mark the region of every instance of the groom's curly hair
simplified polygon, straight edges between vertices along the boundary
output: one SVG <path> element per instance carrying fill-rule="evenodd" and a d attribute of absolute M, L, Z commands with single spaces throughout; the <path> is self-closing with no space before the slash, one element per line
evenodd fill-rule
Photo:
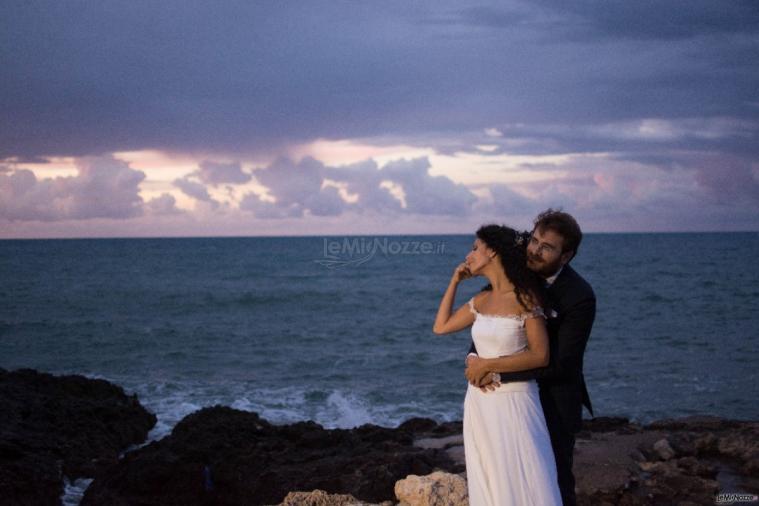
<path fill-rule="evenodd" d="M 531 234 L 527 232 L 519 232 L 509 227 L 502 225 L 491 224 L 480 227 L 476 233 L 476 237 L 498 254 L 506 276 L 513 285 L 517 300 L 525 309 L 543 304 L 545 300 L 544 283 L 541 278 L 527 267 L 526 247 Z M 482 291 L 492 290 L 492 286 L 488 284 Z"/>
<path fill-rule="evenodd" d="M 562 253 L 572 251 L 572 259 L 576 255 L 583 237 L 581 229 L 575 218 L 571 215 L 559 209 L 554 209 L 550 208 L 540 213 L 535 219 L 533 230 L 538 230 L 541 234 L 546 230 L 552 230 L 563 238 L 563 244 Z"/>

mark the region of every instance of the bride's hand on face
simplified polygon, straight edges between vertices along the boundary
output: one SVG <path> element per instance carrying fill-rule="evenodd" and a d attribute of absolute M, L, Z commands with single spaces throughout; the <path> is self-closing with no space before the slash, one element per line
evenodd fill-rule
<path fill-rule="evenodd" d="M 457 266 L 453 274 L 453 281 L 457 283 L 464 280 L 472 277 L 472 274 L 467 265 L 466 262 L 463 262 Z"/>

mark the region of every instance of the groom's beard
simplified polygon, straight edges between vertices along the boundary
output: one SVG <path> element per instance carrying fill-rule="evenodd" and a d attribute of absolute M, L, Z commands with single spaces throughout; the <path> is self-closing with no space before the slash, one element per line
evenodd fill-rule
<path fill-rule="evenodd" d="M 528 268 L 542 277 L 547 278 L 555 274 L 561 266 L 560 259 L 549 263 L 536 256 L 528 254 L 527 257 L 527 264 Z"/>

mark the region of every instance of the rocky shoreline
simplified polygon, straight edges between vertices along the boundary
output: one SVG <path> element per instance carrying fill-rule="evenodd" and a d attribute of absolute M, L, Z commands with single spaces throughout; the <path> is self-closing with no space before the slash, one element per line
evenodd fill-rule
<path fill-rule="evenodd" d="M 11 372 L 0 369 L 0 497 L 4 504 L 58 505 L 64 490 L 64 476 L 72 481 L 81 478 L 94 478 L 119 460 L 119 455 L 130 446 L 144 442 L 157 418 L 142 407 L 136 397 L 126 395 L 121 388 L 104 380 L 90 379 L 78 375 L 54 376 L 28 369 Z"/>
<path fill-rule="evenodd" d="M 440 423 L 415 417 L 394 428 L 365 425 L 357 428 L 328 430 L 311 421 L 277 426 L 252 413 L 221 406 L 207 407 L 182 419 L 167 437 L 120 455 L 129 448 L 143 442 L 157 419 L 117 385 L 80 376 L 55 376 L 26 369 L 10 372 L 0 369 L 0 497 L 9 504 L 60 504 L 64 479 L 94 478 L 81 501 L 82 506 L 107 504 L 182 505 L 238 504 L 335 505 L 362 504 L 442 505 L 467 504 L 461 422 Z M 759 422 L 730 420 L 713 417 L 689 417 L 640 425 L 623 418 L 598 418 L 586 421 L 577 438 L 575 461 L 578 501 L 580 505 L 714 504 L 718 493 L 759 494 Z"/>

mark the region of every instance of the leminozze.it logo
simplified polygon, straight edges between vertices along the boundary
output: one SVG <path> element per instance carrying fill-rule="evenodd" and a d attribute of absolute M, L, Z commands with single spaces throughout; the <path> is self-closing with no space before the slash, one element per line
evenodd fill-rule
<path fill-rule="evenodd" d="M 759 502 L 759 496 L 753 494 L 735 493 L 719 493 L 715 498 L 715 504 L 724 505 L 734 504 L 739 503 L 744 503 Z"/>
<path fill-rule="evenodd" d="M 346 237 L 341 239 L 333 238 L 323 238 L 323 258 L 314 261 L 329 268 L 336 268 L 360 265 L 370 260 L 379 252 L 384 255 L 419 255 L 442 254 L 444 250 L 444 242 L 404 240 L 395 238 Z"/>

